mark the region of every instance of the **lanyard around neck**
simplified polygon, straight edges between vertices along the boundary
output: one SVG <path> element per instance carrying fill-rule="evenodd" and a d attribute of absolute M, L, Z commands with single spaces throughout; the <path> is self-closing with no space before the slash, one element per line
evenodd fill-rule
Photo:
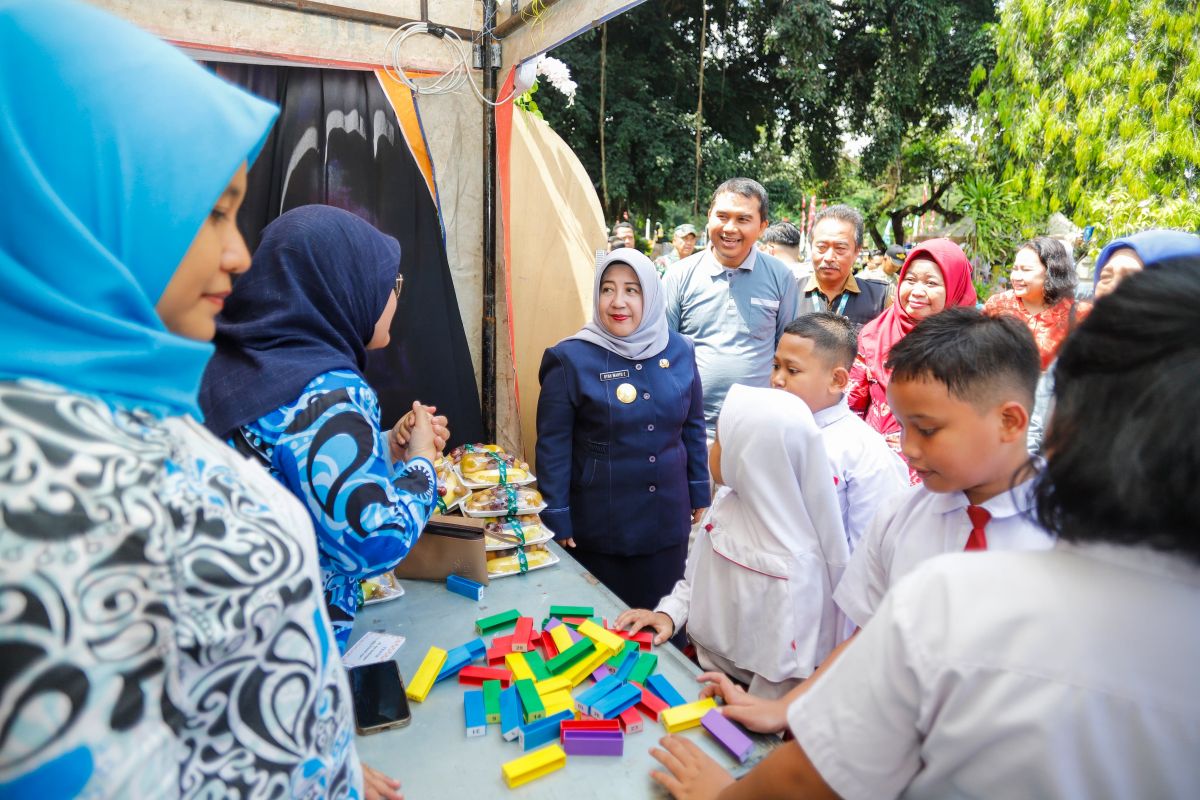
<path fill-rule="evenodd" d="M 828 303 L 824 303 L 824 297 L 819 289 L 815 289 L 813 293 L 810 297 L 814 310 L 818 312 L 829 310 L 840 316 L 844 316 L 845 309 L 848 301 L 849 292 L 844 289 L 839 299 L 836 311 L 834 311 L 832 301 Z"/>

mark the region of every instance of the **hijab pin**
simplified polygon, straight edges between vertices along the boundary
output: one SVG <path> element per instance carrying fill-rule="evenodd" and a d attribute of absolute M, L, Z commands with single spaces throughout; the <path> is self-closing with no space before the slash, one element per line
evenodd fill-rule
<path fill-rule="evenodd" d="M 658 366 L 661 368 L 665 369 L 669 368 L 670 364 L 669 360 L 665 358 L 659 359 Z"/>
<path fill-rule="evenodd" d="M 621 383 L 616 390 L 616 396 L 619 401 L 626 404 L 632 403 L 636 398 L 636 389 L 630 383 Z"/>

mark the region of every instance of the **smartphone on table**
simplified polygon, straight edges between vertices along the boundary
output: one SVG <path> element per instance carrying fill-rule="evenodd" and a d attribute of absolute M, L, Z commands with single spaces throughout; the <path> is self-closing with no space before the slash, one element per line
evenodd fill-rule
<path fill-rule="evenodd" d="M 361 736 L 408 725 L 411 720 L 411 713 L 397 662 L 390 660 L 382 662 L 355 667 L 348 670 L 354 706 L 356 729 Z"/>

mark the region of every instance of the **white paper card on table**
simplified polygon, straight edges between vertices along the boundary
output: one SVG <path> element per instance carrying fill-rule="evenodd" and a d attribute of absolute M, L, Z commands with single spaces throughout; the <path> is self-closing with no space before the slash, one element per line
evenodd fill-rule
<path fill-rule="evenodd" d="M 405 643 L 405 636 L 388 634 L 375 631 L 368 631 L 342 656 L 344 666 L 349 668 L 386 661 L 392 659 L 397 650 Z"/>

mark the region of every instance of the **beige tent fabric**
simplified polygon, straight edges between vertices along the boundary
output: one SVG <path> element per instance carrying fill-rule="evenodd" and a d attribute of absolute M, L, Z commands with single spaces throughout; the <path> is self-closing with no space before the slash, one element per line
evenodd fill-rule
<path fill-rule="evenodd" d="M 585 169 L 567 145 L 544 121 L 518 108 L 514 109 L 511 160 L 510 266 L 517 380 L 522 442 L 526 459 L 532 461 L 536 436 L 536 410 L 539 391 L 538 370 L 545 349 L 579 330 L 591 314 L 595 250 L 606 245 L 606 230 L 599 198 Z M 505 362 L 500 360 L 498 370 L 504 383 Z"/>

